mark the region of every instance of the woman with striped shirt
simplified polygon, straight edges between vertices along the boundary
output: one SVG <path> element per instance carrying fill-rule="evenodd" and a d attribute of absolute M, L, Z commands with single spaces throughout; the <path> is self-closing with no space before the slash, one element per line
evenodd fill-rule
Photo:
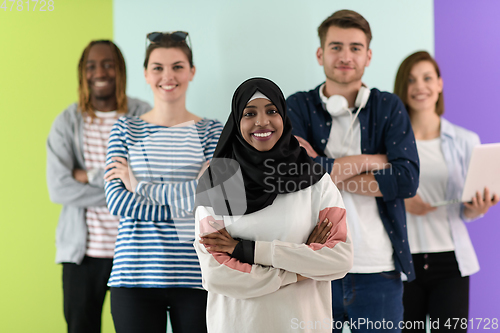
<path fill-rule="evenodd" d="M 194 196 L 199 176 L 205 169 L 214 151 L 223 126 L 218 121 L 200 118 L 186 109 L 185 101 L 187 88 L 195 73 L 191 50 L 186 41 L 187 33 L 183 32 L 152 33 L 147 36 L 151 42 L 146 51 L 144 75 L 154 94 L 154 108 L 140 117 L 121 117 L 111 131 L 107 155 L 106 196 L 110 212 L 121 217 L 109 285 L 111 289 L 111 308 L 116 332 L 165 332 L 168 311 L 174 332 L 205 332 L 206 291 L 202 289 L 200 266 L 193 246 L 194 234 L 194 219 L 193 212 Z"/>

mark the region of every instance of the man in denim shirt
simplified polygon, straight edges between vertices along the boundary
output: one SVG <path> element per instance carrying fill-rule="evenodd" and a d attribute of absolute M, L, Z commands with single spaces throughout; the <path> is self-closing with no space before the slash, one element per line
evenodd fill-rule
<path fill-rule="evenodd" d="M 385 331 L 400 332 L 400 322 L 403 317 L 401 272 L 410 280 L 415 278 L 407 237 L 404 198 L 415 196 L 418 185 L 419 163 L 414 137 L 408 115 L 400 99 L 395 95 L 375 89 L 368 89 L 361 81 L 364 70 L 370 63 L 372 52 L 370 48 L 371 32 L 368 22 L 358 13 L 342 9 L 329 17 L 317 28 L 321 44 L 316 53 L 318 63 L 324 68 L 326 82 L 307 92 L 299 92 L 287 98 L 287 105 L 295 136 L 313 159 L 324 166 L 342 193 L 347 211 L 347 218 L 354 245 L 354 267 L 343 279 L 332 282 L 334 325 L 336 332 L 341 332 L 341 322 L 348 320 L 353 332 Z"/>

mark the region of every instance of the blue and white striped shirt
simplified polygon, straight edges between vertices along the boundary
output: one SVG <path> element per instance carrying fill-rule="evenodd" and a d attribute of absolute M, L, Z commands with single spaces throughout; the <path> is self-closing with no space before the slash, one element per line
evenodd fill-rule
<path fill-rule="evenodd" d="M 105 183 L 105 190 L 108 207 L 111 214 L 121 216 L 112 271 L 108 284 L 111 287 L 166 288 L 170 287 L 187 288 L 201 288 L 201 272 L 196 253 L 192 244 L 195 238 L 193 208 L 198 174 L 205 161 L 211 159 L 222 130 L 222 124 L 215 120 L 203 119 L 199 122 L 177 127 L 166 127 L 150 124 L 136 117 L 121 117 L 112 128 L 109 141 L 106 164 L 111 164 L 113 156 L 127 159 L 130 171 L 139 182 L 134 193 L 128 191 L 122 181 L 118 179 Z"/>

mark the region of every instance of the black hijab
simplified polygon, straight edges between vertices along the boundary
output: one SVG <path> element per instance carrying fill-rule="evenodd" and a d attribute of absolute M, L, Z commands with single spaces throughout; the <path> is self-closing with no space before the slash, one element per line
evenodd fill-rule
<path fill-rule="evenodd" d="M 199 180 L 196 197 L 195 207 L 200 206 L 212 207 L 217 215 L 237 215 L 250 214 L 271 205 L 278 194 L 296 192 L 312 185 L 319 181 L 325 172 L 323 168 L 311 159 L 292 134 L 292 127 L 290 119 L 286 116 L 286 105 L 284 96 L 279 87 L 273 82 L 264 78 L 253 78 L 245 81 L 237 88 L 233 96 L 231 113 L 224 127 L 209 167 Z M 259 151 L 245 141 L 241 133 L 240 124 L 244 109 L 250 99 L 258 91 L 265 95 L 276 107 L 283 120 L 283 133 L 273 148 L 268 151 Z"/>

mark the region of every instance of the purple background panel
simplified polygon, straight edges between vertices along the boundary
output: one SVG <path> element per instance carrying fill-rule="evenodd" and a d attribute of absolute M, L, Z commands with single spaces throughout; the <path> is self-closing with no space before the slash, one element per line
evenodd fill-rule
<path fill-rule="evenodd" d="M 456 124 L 478 133 L 483 143 L 500 142 L 500 120 L 499 103 L 495 101 L 500 95 L 500 86 L 498 82 L 500 75 L 500 1 L 490 0 L 471 1 L 467 0 L 434 0 L 435 39 L 435 55 L 441 69 L 444 83 L 445 111 L 444 117 Z M 498 281 L 500 276 L 500 210 L 498 206 L 491 209 L 484 218 L 468 224 L 468 229 L 480 263 L 481 271 L 471 277 L 470 302 L 470 311 L 469 318 L 500 318 L 500 285 Z M 486 328 L 482 325 L 478 329 L 474 327 L 474 331 Z M 475 320 L 474 326 L 478 326 Z"/>

